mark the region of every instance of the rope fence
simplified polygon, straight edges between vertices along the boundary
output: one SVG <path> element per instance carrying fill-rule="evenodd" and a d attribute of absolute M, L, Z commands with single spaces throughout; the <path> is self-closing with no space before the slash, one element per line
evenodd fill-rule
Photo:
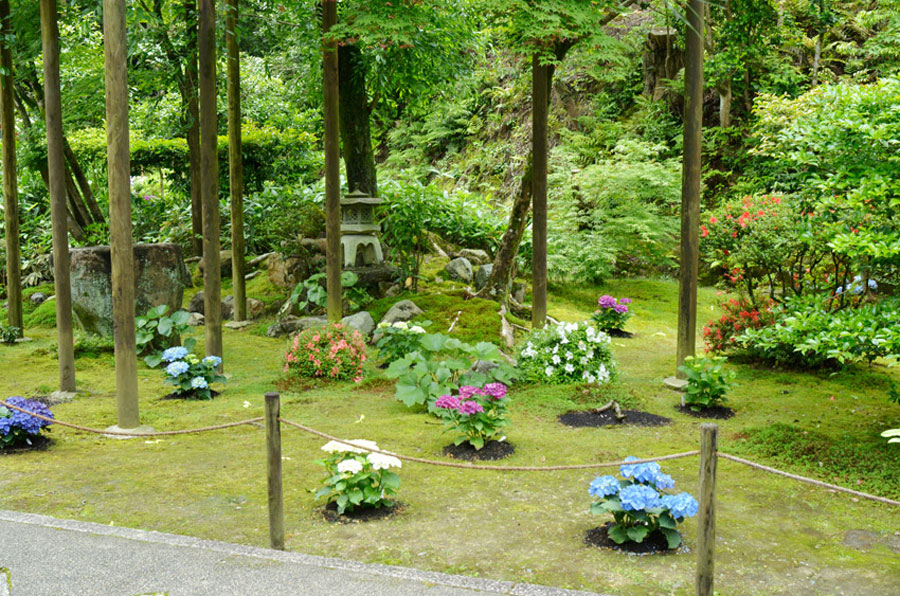
<path fill-rule="evenodd" d="M 53 419 L 10 404 L 0 398 L 0 406 L 73 430 L 106 436 L 139 437 L 173 436 L 206 432 L 265 422 L 267 451 L 267 472 L 270 544 L 275 549 L 284 550 L 284 520 L 281 443 L 281 425 L 292 427 L 314 436 L 346 445 L 365 452 L 392 456 L 404 461 L 439 467 L 471 470 L 505 472 L 547 472 L 604 468 L 632 464 L 667 461 L 700 456 L 700 505 L 698 525 L 696 592 L 699 596 L 708 596 L 712 594 L 714 562 L 716 462 L 721 458 L 761 471 L 891 506 L 900 506 L 899 501 L 862 492 L 791 473 L 718 451 L 718 427 L 714 424 L 702 424 L 701 429 L 701 449 L 643 459 L 566 465 L 532 466 L 508 466 L 454 462 L 428 459 L 377 449 L 363 448 L 351 442 L 280 416 L 280 394 L 268 392 L 265 396 L 265 416 L 227 423 L 184 430 L 141 432 L 102 430 Z"/>

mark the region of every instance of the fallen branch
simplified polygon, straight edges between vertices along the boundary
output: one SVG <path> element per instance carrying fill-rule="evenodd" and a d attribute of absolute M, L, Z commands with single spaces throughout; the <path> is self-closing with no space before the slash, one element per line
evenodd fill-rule
<path fill-rule="evenodd" d="M 601 413 L 610 409 L 614 409 L 614 414 L 616 418 L 619 422 L 623 421 L 626 417 L 626 415 L 622 413 L 621 409 L 617 401 L 611 400 L 606 404 L 594 410 L 595 413 Z"/>

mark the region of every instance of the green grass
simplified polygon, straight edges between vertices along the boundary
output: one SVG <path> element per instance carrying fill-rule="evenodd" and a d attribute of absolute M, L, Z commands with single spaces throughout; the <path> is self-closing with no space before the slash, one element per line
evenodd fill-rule
<path fill-rule="evenodd" d="M 605 520 L 588 514 L 590 471 L 521 474 L 465 471 L 408 464 L 401 469 L 403 512 L 392 519 L 347 526 L 325 521 L 312 495 L 321 481 L 321 468 L 313 464 L 324 441 L 286 428 L 283 437 L 287 547 L 307 553 L 627 595 L 693 593 L 694 553 L 635 558 L 585 546 L 583 533 Z M 220 432 L 120 442 L 54 428 L 55 443 L 49 451 L 0 456 L 0 507 L 255 545 L 267 545 L 264 429 L 247 426 Z M 636 337 L 612 342 L 621 374 L 614 386 L 587 395 L 573 387 L 518 386 L 512 390 L 512 423 L 506 435 L 518 450 L 506 463 L 513 465 L 567 464 L 669 453 L 697 448 L 701 421 L 675 411 L 678 397 L 660 384 L 674 369 L 677 286 L 668 280 L 626 280 L 595 288 L 551 287 L 551 315 L 573 321 L 589 316 L 601 292 L 634 298 L 635 316 L 627 325 Z M 897 528 L 898 510 L 758 472 L 728 461 L 719 462 L 716 574 L 718 594 L 892 594 L 900 582 L 900 561 L 890 546 Z M 898 499 L 898 452 L 877 436 L 884 428 L 900 427 L 900 409 L 886 400 L 888 369 L 859 367 L 842 374 L 785 372 L 735 365 L 739 386 L 728 396 L 738 415 L 720 423 L 720 448 L 764 463 Z M 437 459 L 451 438 L 432 417 L 410 411 L 392 398 L 392 385 L 372 376 L 361 385 L 321 385 L 301 393 L 283 392 L 283 416 L 343 437 L 372 439 L 388 450 Z M 161 400 L 168 391 L 160 372 L 138 368 L 142 421 L 160 430 L 209 425 L 262 415 L 262 395 L 275 386 L 287 342 L 225 329 L 225 355 L 228 382 L 221 396 L 207 403 Z M 0 396 L 44 394 L 57 382 L 57 364 L 50 349 L 56 343 L 53 330 L 27 329 L 36 342 L 0 349 Z M 116 422 L 112 357 L 78 359 L 79 387 L 87 393 L 54 409 L 58 419 L 104 428 Z M 569 409 L 595 407 L 612 397 L 632 406 L 674 419 L 670 426 L 654 428 L 572 429 L 557 424 L 556 417 Z M 462 307 L 472 306 L 452 292 L 425 285 L 424 294 L 414 298 L 438 329 Z M 662 465 L 681 489 L 697 493 L 697 459 L 686 459 Z M 496 331 L 496 311 L 486 307 L 458 323 L 470 339 Z M 873 547 L 861 551 L 843 543 L 850 530 L 864 530 L 877 536 Z M 700 290 L 701 323 L 715 312 L 715 290 Z M 696 520 L 688 520 L 682 527 L 688 548 L 696 547 Z M 374 315 L 393 301 L 374 306 Z M 202 328 L 190 332 L 202 342 Z"/>

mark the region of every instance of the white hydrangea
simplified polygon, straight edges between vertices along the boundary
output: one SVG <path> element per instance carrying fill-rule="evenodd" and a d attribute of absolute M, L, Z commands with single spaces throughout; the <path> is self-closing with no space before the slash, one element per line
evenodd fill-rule
<path fill-rule="evenodd" d="M 392 326 L 395 328 L 402 329 L 408 329 L 409 325 L 404 321 L 396 321 L 398 322 L 394 322 Z"/>
<path fill-rule="evenodd" d="M 394 456 L 375 453 L 370 453 L 367 458 L 374 470 L 379 470 L 388 469 L 392 467 L 401 468 L 402 464 L 401 460 Z"/>
<path fill-rule="evenodd" d="M 337 468 L 338 472 L 343 473 L 355 474 L 361 471 L 363 467 L 362 463 L 355 459 L 348 459 L 342 461 L 338 463 Z"/>
<path fill-rule="evenodd" d="M 379 449 L 375 442 L 361 439 L 347 441 L 350 445 L 335 441 L 330 441 L 320 448 L 322 450 L 329 453 L 342 452 L 359 453 L 363 454 L 371 451 Z"/>
<path fill-rule="evenodd" d="M 422 327 L 418 325 L 413 325 L 415 326 L 410 327 L 409 330 L 414 333 L 419 334 L 425 334 L 426 330 Z"/>

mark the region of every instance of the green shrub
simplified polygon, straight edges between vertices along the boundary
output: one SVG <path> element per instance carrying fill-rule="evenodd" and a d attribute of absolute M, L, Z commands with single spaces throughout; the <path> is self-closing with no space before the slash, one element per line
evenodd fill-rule
<path fill-rule="evenodd" d="M 684 404 L 695 412 L 719 406 L 727 401 L 725 395 L 733 387 L 734 372 L 724 370 L 726 358 L 722 357 L 709 358 L 688 356 L 685 360 L 683 365 L 677 369 L 684 374 L 688 382 L 684 397 Z"/>

